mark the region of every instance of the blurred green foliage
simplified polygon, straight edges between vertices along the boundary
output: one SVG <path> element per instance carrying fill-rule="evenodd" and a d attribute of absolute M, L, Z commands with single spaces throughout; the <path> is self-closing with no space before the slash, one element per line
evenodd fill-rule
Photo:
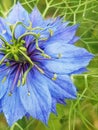
<path fill-rule="evenodd" d="M 59 104 L 57 106 L 58 115 L 56 116 L 52 114 L 51 115 L 49 121 L 49 125 L 48 127 L 41 123 L 41 122 L 31 118 L 29 120 L 24 117 L 24 118 L 16 123 L 10 128 L 9 128 L 3 115 L 0 115 L 0 130 L 98 130 L 98 1 L 96 0 L 0 0 L 0 14 L 2 17 L 6 17 L 7 15 L 11 10 L 14 5 L 17 1 L 21 2 L 21 3 L 28 12 L 31 12 L 34 6 L 37 6 L 45 18 L 51 17 L 55 17 L 59 15 L 59 16 L 64 17 L 65 20 L 70 21 L 70 25 L 78 23 L 80 24 L 80 26 L 78 30 L 77 35 L 81 37 L 80 41 L 77 42 L 76 45 L 85 48 L 92 53 L 95 54 L 95 58 L 93 59 L 88 67 L 88 72 L 83 74 L 77 75 L 73 75 L 72 78 L 73 81 L 77 87 L 78 92 L 78 96 L 76 100 L 72 101 L 73 100 L 67 101 L 67 105 L 64 106 Z"/>

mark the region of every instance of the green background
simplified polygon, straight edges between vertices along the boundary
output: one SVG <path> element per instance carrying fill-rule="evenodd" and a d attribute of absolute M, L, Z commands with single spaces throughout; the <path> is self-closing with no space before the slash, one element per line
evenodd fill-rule
<path fill-rule="evenodd" d="M 72 75 L 72 79 L 77 88 L 78 94 L 78 96 L 76 100 L 67 100 L 67 105 L 63 105 L 57 104 L 57 109 L 58 115 L 56 116 L 52 114 L 50 116 L 49 123 L 48 127 L 39 121 L 35 120 L 36 119 L 30 118 L 29 120 L 24 117 L 22 120 L 20 120 L 16 123 L 10 128 L 7 124 L 3 114 L 0 115 L 0 130 L 98 130 L 98 1 L 96 0 L 0 0 L 0 14 L 2 17 L 6 17 L 7 15 L 11 10 L 14 5 L 17 1 L 21 2 L 21 3 L 28 12 L 31 12 L 34 6 L 37 6 L 42 14 L 44 18 L 53 17 L 59 16 L 64 17 L 65 21 L 70 21 L 71 26 L 72 25 L 77 23 L 81 24 L 76 34 L 82 38 L 76 43 L 76 46 L 84 47 L 85 48 L 90 52 L 94 54 L 95 54 L 95 58 L 91 61 L 88 67 L 89 72 L 78 75 Z"/>

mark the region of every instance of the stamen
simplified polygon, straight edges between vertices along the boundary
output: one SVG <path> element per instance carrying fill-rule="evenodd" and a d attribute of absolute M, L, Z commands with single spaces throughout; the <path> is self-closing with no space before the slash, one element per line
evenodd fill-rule
<path fill-rule="evenodd" d="M 62 56 L 62 54 L 60 52 L 58 55 L 58 58 L 61 58 Z"/>
<path fill-rule="evenodd" d="M 22 46 L 25 42 L 25 40 L 21 40 Z"/>
<path fill-rule="evenodd" d="M 44 53 L 41 53 L 41 57 L 42 56 L 46 58 L 51 59 L 51 56 L 48 55 Z"/>
<path fill-rule="evenodd" d="M 49 58 L 50 60 L 51 57 L 44 53 L 44 51 L 39 47 L 38 43 L 38 39 L 40 36 L 40 34 L 37 34 L 32 32 L 28 32 L 26 33 L 25 33 L 18 38 L 18 41 L 21 41 L 22 38 L 28 35 L 31 35 L 35 37 L 36 38 L 35 42 L 36 46 L 36 49 L 40 51 L 42 54 L 41 55 L 46 58 Z"/>
<path fill-rule="evenodd" d="M 49 29 L 50 36 L 53 36 L 54 33 L 52 29 Z"/>
<path fill-rule="evenodd" d="M 20 79 L 19 81 L 18 79 L 17 87 L 20 87 L 21 83 Z"/>
<path fill-rule="evenodd" d="M 38 39 L 40 36 L 40 34 L 37 34 L 33 32 L 28 32 L 26 33 L 25 33 L 18 38 L 18 42 L 20 42 L 25 36 L 30 35 L 34 36 L 35 38 L 36 49 L 40 51 L 42 54 L 40 54 L 46 58 L 49 58 L 50 60 L 51 57 L 44 53 L 44 51 L 39 47 L 38 43 Z"/>
<path fill-rule="evenodd" d="M 57 78 L 57 74 L 55 73 L 52 79 L 52 80 L 56 80 Z"/>
<path fill-rule="evenodd" d="M 37 68 L 40 73 L 45 74 L 45 72 L 35 64 L 36 69 Z"/>
<path fill-rule="evenodd" d="M 8 92 L 10 93 L 7 95 L 12 96 L 12 92 Z"/>
<path fill-rule="evenodd" d="M 9 67 L 11 65 L 10 62 L 6 62 L 6 66 Z"/>
<path fill-rule="evenodd" d="M 28 96 L 30 96 L 30 91 L 28 91 Z"/>
<path fill-rule="evenodd" d="M 30 89 L 29 89 L 28 78 L 26 78 L 26 87 L 27 87 L 27 91 L 28 91 L 28 96 L 30 96 Z M 27 69 L 27 71 L 25 73 L 27 73 L 27 75 L 31 68 L 32 68 L 32 66 L 29 67 L 29 69 Z M 23 73 L 27 67 L 26 66 L 23 66 Z M 27 72 L 28 71 L 28 72 Z M 27 77 L 27 76 L 26 76 Z"/>
<path fill-rule="evenodd" d="M 29 72 L 32 68 L 32 66 L 30 66 L 25 72 L 23 75 L 22 80 L 22 84 L 23 86 L 26 82 L 26 79 Z"/>
<path fill-rule="evenodd" d="M 6 81 L 7 77 L 5 75 L 3 79 L 2 78 L 2 83 L 4 83 Z"/>
<path fill-rule="evenodd" d="M 43 38 L 45 37 L 41 38 L 40 37 L 40 41 L 45 41 L 49 38 Z"/>
<path fill-rule="evenodd" d="M 41 52 L 41 56 L 42 56 L 49 59 L 51 58 L 49 55 L 45 54 L 43 50 L 39 47 L 38 43 L 38 39 L 36 39 L 36 49 L 40 51 Z"/>
<path fill-rule="evenodd" d="M 19 87 L 23 84 L 21 84 L 23 72 L 21 70 L 21 72 L 18 79 L 17 87 Z"/>

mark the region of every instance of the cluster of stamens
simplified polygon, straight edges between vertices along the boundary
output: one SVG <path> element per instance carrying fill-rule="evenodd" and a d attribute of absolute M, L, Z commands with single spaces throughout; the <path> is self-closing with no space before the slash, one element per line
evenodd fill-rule
<path fill-rule="evenodd" d="M 43 30 L 43 28 L 35 27 L 37 28 L 32 28 L 32 27 L 31 23 L 29 27 L 28 27 L 23 24 L 24 23 L 18 22 L 16 24 L 11 27 L 12 37 L 12 39 L 9 44 L 1 35 L 0 38 L 2 42 L 2 48 L 0 48 L 0 52 L 3 56 L 3 57 L 0 62 L 0 65 L 2 65 L 6 63 L 6 66 L 11 67 L 9 66 L 13 66 L 13 64 L 17 65 L 18 66 L 17 69 L 14 79 L 9 95 L 12 95 L 13 90 L 15 86 L 20 86 L 20 82 L 24 85 L 26 83 L 26 79 L 28 74 L 30 70 L 34 67 L 41 73 L 44 74 L 44 71 L 33 61 L 32 60 L 29 55 L 28 50 L 28 48 L 26 46 L 26 41 L 24 40 L 26 36 L 29 36 L 30 35 L 34 37 L 35 44 L 36 50 L 37 50 L 41 53 L 40 54 L 43 58 L 47 58 L 50 59 L 51 57 L 49 55 L 45 54 L 43 50 L 39 47 L 38 42 L 40 38 L 40 34 L 39 33 L 37 34 L 33 31 L 36 30 Z M 18 25 L 21 25 L 25 27 L 27 31 L 23 34 L 17 39 L 16 40 L 15 34 L 15 30 Z M 21 80 L 21 82 L 20 79 L 19 79 L 21 71 L 22 71 L 22 75 Z M 26 69 L 24 68 L 25 64 L 29 64 L 28 65 Z M 1 81 L 3 82 L 7 79 L 4 77 L 5 78 Z M 28 91 L 28 95 L 30 95 L 29 89 Z M 24 69 L 24 70 L 22 69 L 23 67 Z"/>

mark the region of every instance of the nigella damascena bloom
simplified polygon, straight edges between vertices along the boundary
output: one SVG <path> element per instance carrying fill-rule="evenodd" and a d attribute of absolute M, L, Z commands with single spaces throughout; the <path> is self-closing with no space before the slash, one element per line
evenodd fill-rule
<path fill-rule="evenodd" d="M 50 19 L 44 20 L 41 15 L 37 8 L 34 8 L 32 13 L 30 15 L 18 2 L 13 8 L 13 9 L 6 18 L 0 18 L 0 112 L 3 112 L 6 118 L 9 125 L 11 125 L 19 119 L 20 119 L 27 114 L 47 124 L 48 119 L 51 112 L 56 113 L 56 104 L 59 103 L 64 104 L 65 102 L 64 100 L 69 98 L 73 99 L 76 98 L 76 89 L 71 80 L 69 75 L 76 73 L 80 73 L 84 72 L 86 67 L 91 59 L 94 56 L 84 49 L 73 45 L 79 38 L 75 35 L 78 25 L 68 26 L 68 22 L 63 22 L 63 20 L 59 18 L 54 19 Z"/>

